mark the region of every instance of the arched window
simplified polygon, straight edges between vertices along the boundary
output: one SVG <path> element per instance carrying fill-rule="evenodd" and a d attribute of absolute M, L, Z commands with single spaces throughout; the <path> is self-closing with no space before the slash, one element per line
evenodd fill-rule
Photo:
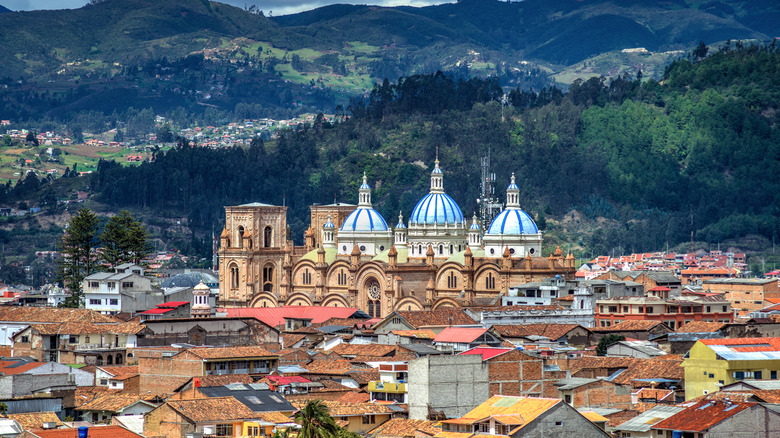
<path fill-rule="evenodd" d="M 273 265 L 266 265 L 263 269 L 263 291 L 269 292 L 273 290 Z"/>
<path fill-rule="evenodd" d="M 239 268 L 235 264 L 230 266 L 230 288 L 233 289 L 237 289 L 239 286 Z"/>
<path fill-rule="evenodd" d="M 492 272 L 487 274 L 485 285 L 487 290 L 488 289 L 494 289 L 495 287 L 495 278 Z"/>
<path fill-rule="evenodd" d="M 380 302 L 381 296 L 381 286 L 377 280 L 371 280 L 367 285 L 368 312 L 371 317 L 381 317 L 381 306 Z"/>
<path fill-rule="evenodd" d="M 312 284 L 311 283 L 311 273 L 308 268 L 306 268 L 303 273 L 302 276 L 303 284 L 308 285 Z"/>
<path fill-rule="evenodd" d="M 443 247 L 444 249 L 443 245 L 439 245 L 439 251 L 440 255 L 443 254 Z"/>
<path fill-rule="evenodd" d="M 122 354 L 120 353 L 116 355 L 115 365 L 121 365 L 123 362 Z"/>
<path fill-rule="evenodd" d="M 450 272 L 447 278 L 447 287 L 451 289 L 453 289 L 458 287 L 458 282 L 457 277 L 454 271 L 450 271 Z"/>
<path fill-rule="evenodd" d="M 103 360 L 102 356 L 97 356 L 96 361 L 96 363 L 98 366 L 103 365 Z"/>
<path fill-rule="evenodd" d="M 113 363 L 113 355 L 112 357 L 109 353 L 106 358 L 106 364 L 108 365 L 112 365 Z"/>
<path fill-rule="evenodd" d="M 450 254 L 453 254 L 454 246 L 452 245 L 450 245 L 449 250 Z"/>
<path fill-rule="evenodd" d="M 266 247 L 271 247 L 272 245 L 272 230 L 270 226 L 266 226 L 264 230 L 263 239 L 263 246 Z"/>
<path fill-rule="evenodd" d="M 243 226 L 239 226 L 238 229 L 238 247 L 241 248 L 243 247 L 243 238 L 245 230 Z"/>
<path fill-rule="evenodd" d="M 347 275 L 344 269 L 341 269 L 337 275 L 337 279 L 338 285 L 342 286 L 347 284 Z"/>

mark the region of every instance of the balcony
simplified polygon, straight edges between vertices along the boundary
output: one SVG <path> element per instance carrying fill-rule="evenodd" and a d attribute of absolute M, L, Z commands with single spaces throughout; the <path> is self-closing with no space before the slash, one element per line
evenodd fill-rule
<path fill-rule="evenodd" d="M 399 393 L 406 393 L 407 391 L 405 383 L 401 382 L 399 383 L 376 381 L 370 381 L 368 385 L 368 391 L 371 392 Z"/>

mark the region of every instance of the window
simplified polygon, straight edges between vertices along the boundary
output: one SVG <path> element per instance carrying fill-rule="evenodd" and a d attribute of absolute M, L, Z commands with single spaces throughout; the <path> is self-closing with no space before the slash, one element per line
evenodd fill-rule
<path fill-rule="evenodd" d="M 646 309 L 646 313 L 649 314 L 653 313 L 653 307 L 651 306 L 647 306 Z"/>
<path fill-rule="evenodd" d="M 485 284 L 486 288 L 487 289 L 495 289 L 495 278 L 492 272 L 491 272 L 487 275 Z"/>
<path fill-rule="evenodd" d="M 93 289 L 98 289 L 99 287 L 99 282 L 90 281 L 89 283 L 89 287 Z"/>
<path fill-rule="evenodd" d="M 102 378 L 104 379 L 100 379 L 100 384 L 104 386 L 108 384 L 108 379 Z"/>
<path fill-rule="evenodd" d="M 706 311 L 707 313 L 711 313 L 711 306 L 706 306 Z"/>
<path fill-rule="evenodd" d="M 727 306 L 722 306 L 722 310 L 723 312 L 727 312 Z"/>
<path fill-rule="evenodd" d="M 623 306 L 623 313 L 628 313 L 629 309 L 628 311 L 628 306 Z"/>
<path fill-rule="evenodd" d="M 762 379 L 763 375 L 762 371 L 754 371 L 753 373 L 755 381 L 756 380 L 760 380 Z"/>
<path fill-rule="evenodd" d="M 110 305 L 118 305 L 118 299 L 110 299 Z"/>
<path fill-rule="evenodd" d="M 232 437 L 233 435 L 233 428 L 232 424 L 217 424 L 216 427 L 215 431 L 215 435 L 221 437 Z"/>
<path fill-rule="evenodd" d="M 611 313 L 617 313 L 618 311 L 618 306 L 608 306 L 608 312 Z"/>
<path fill-rule="evenodd" d="M 239 269 L 236 265 L 232 265 L 230 268 L 230 285 L 232 289 L 237 289 L 239 286 Z"/>
<path fill-rule="evenodd" d="M 565 393 L 564 398 L 565 403 L 570 404 L 572 399 L 570 394 L 566 394 Z"/>
<path fill-rule="evenodd" d="M 89 300 L 91 305 L 101 305 L 102 303 L 101 299 L 91 299 Z"/>
<path fill-rule="evenodd" d="M 133 288 L 133 282 L 122 282 L 122 288 Z"/>
<path fill-rule="evenodd" d="M 562 421 L 556 421 L 555 424 L 556 426 L 560 426 L 562 425 Z"/>
<path fill-rule="evenodd" d="M 70 335 L 69 338 L 69 344 L 74 344 L 78 343 L 78 336 L 76 335 Z"/>
<path fill-rule="evenodd" d="M 362 423 L 365 424 L 375 424 L 376 420 L 374 415 L 364 415 L 362 418 Z"/>
<path fill-rule="evenodd" d="M 346 285 L 347 283 L 347 275 L 344 269 L 341 269 L 337 275 L 337 279 L 338 285 Z"/>
<path fill-rule="evenodd" d="M 770 372 L 770 378 L 774 380 L 775 379 L 777 379 L 777 371 L 773 370 L 771 371 Z"/>
<path fill-rule="evenodd" d="M 115 282 L 112 281 L 107 283 L 107 287 L 110 289 L 112 289 L 116 287 L 116 282 Z"/>
<path fill-rule="evenodd" d="M 311 284 L 311 273 L 308 268 L 306 269 L 305 269 L 302 275 L 302 278 L 303 284 L 307 285 Z"/>
<path fill-rule="evenodd" d="M 247 429 L 248 435 L 251 436 L 259 436 L 259 427 L 257 426 L 248 426 Z"/>
<path fill-rule="evenodd" d="M 447 287 L 451 289 L 457 288 L 458 286 L 457 276 L 455 275 L 454 271 L 450 271 L 450 272 L 447 278 Z"/>
<path fill-rule="evenodd" d="M 20 342 L 23 343 L 29 343 L 29 337 L 27 336 L 21 336 L 20 338 Z M 773 373 L 777 373 L 775 372 L 773 371 Z"/>

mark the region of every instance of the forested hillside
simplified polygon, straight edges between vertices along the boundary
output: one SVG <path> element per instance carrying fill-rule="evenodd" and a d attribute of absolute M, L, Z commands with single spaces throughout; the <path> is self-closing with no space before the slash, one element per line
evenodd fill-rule
<path fill-rule="evenodd" d="M 352 102 L 350 118 L 333 126 L 319 119 L 313 125 L 283 134 L 277 141 L 265 143 L 258 139 L 247 149 L 214 150 L 184 146 L 158 155 L 156 160 L 131 169 L 104 162 L 92 183 L 103 202 L 116 209 L 127 207 L 186 215 L 196 235 L 203 236 L 221 228 L 222 206 L 254 201 L 288 205 L 292 236 L 299 242 L 308 220 L 308 207 L 313 203 L 356 202 L 357 190 L 363 171 L 374 188 L 375 207 L 391 222 L 401 210 L 407 216 L 418 199 L 426 193 L 437 144 L 445 175 L 445 188 L 469 217 L 476 208 L 479 182 L 479 158 L 491 150 L 499 195 L 515 171 L 523 209 L 561 224 L 573 210 L 603 225 L 584 234 L 556 237 L 600 253 L 619 247 L 631 251 L 648 251 L 694 239 L 713 243 L 750 234 L 770 239 L 780 234 L 780 127 L 780 54 L 777 47 L 737 46 L 708 54 L 703 46 L 687 59 L 670 64 L 661 82 L 625 77 L 608 82 L 598 78 L 575 83 L 567 93 L 548 88 L 537 94 L 516 90 L 509 95 L 510 105 L 503 109 L 497 100 L 502 93 L 495 80 L 456 80 L 443 74 L 412 76 L 377 85 L 368 98 Z"/>

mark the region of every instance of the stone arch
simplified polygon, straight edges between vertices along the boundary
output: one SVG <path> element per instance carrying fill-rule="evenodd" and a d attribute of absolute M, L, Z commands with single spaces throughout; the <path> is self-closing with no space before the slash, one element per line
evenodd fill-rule
<path fill-rule="evenodd" d="M 234 260 L 232 260 L 227 263 L 228 283 L 229 289 L 238 289 L 240 284 L 240 278 L 241 274 L 239 264 Z"/>
<path fill-rule="evenodd" d="M 271 293 L 266 292 L 262 292 L 257 294 L 252 298 L 250 302 L 249 307 L 278 307 L 278 302 L 275 296 Z"/>
<path fill-rule="evenodd" d="M 245 228 L 242 224 L 237 227 L 237 240 L 236 238 L 238 248 L 243 248 L 243 237 L 245 232 Z"/>
<path fill-rule="evenodd" d="M 444 297 L 436 300 L 432 306 L 432 310 L 436 310 L 441 308 L 456 307 L 462 307 L 461 303 L 456 300 L 456 299 L 448 297 Z"/>
<path fill-rule="evenodd" d="M 337 260 L 327 268 L 325 285 L 329 288 L 342 288 L 347 289 L 350 285 L 350 277 L 349 264 L 343 260 Z"/>
<path fill-rule="evenodd" d="M 480 267 L 474 275 L 474 279 L 473 290 L 478 291 L 498 292 L 501 290 L 500 273 L 498 267 L 491 263 Z"/>
<path fill-rule="evenodd" d="M 350 306 L 347 300 L 342 294 L 333 293 L 326 296 L 322 303 L 322 306 L 329 307 L 350 307 Z"/>
<path fill-rule="evenodd" d="M 313 288 L 316 283 L 316 276 L 315 264 L 309 260 L 301 260 L 294 266 L 292 274 L 292 282 L 295 287 Z"/>
<path fill-rule="evenodd" d="M 460 291 L 464 289 L 466 285 L 463 276 L 460 265 L 456 263 L 447 263 L 438 269 L 436 275 L 436 291 Z"/>
<path fill-rule="evenodd" d="M 423 310 L 424 306 L 416 297 L 409 296 L 403 298 L 396 303 L 393 310 L 396 311 L 416 311 Z"/>
<path fill-rule="evenodd" d="M 262 265 L 261 278 L 261 285 L 260 289 L 264 292 L 274 292 L 275 281 L 276 265 L 273 261 L 267 261 Z"/>
<path fill-rule="evenodd" d="M 386 280 L 383 271 L 378 265 L 372 263 L 364 266 L 358 274 L 356 283 L 358 291 L 358 299 L 357 301 L 358 307 L 365 311 L 372 317 L 381 317 L 386 310 L 387 304 L 384 293 L 387 288 Z"/>
<path fill-rule="evenodd" d="M 313 306 L 313 303 L 310 297 L 306 294 L 301 292 L 297 292 L 290 295 L 286 301 L 284 305 L 291 306 Z"/>
<path fill-rule="evenodd" d="M 263 247 L 269 248 L 268 247 L 273 247 L 273 230 L 271 226 L 266 226 L 263 230 Z"/>

